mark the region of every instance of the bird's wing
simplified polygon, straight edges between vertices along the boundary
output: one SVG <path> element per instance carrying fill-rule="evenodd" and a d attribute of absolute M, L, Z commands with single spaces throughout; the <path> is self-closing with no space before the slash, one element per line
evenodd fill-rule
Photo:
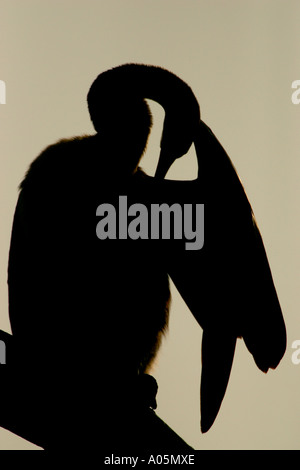
<path fill-rule="evenodd" d="M 201 428 L 204 433 L 209 429 L 217 416 L 228 383 L 237 337 L 243 338 L 258 367 L 264 372 L 277 366 L 284 353 L 286 346 L 286 334 L 284 321 L 261 236 L 254 218 L 252 210 L 236 172 L 228 156 L 209 128 L 202 121 L 195 143 L 199 164 L 198 180 L 190 184 L 190 198 L 196 203 L 204 203 L 205 210 L 204 223 L 204 247 L 198 251 L 181 250 L 175 253 L 169 267 L 169 273 L 178 290 L 203 330 L 202 347 L 201 408 Z"/>

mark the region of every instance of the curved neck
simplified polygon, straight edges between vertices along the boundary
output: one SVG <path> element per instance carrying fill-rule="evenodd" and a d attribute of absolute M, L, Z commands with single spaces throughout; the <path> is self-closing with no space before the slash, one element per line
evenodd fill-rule
<path fill-rule="evenodd" d="M 194 140 L 196 131 L 198 127 L 200 118 L 200 109 L 196 98 L 190 87 L 182 80 L 174 74 L 160 67 L 141 64 L 125 64 L 106 71 L 99 75 L 93 83 L 88 94 L 88 103 L 90 114 L 93 121 L 93 113 L 105 112 L 105 106 L 110 107 L 112 102 L 119 104 L 120 109 L 125 102 L 129 105 L 134 100 L 147 98 L 157 102 L 165 109 L 165 116 L 161 141 L 161 151 L 156 176 L 163 177 L 173 162 L 187 152 Z"/>

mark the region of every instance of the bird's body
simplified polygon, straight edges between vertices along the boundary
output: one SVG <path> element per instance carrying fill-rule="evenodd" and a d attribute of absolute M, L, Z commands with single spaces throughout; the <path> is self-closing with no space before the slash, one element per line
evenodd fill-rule
<path fill-rule="evenodd" d="M 248 200 L 229 158 L 206 125 L 201 121 L 198 103 L 190 88 L 176 76 L 163 69 L 135 64 L 127 64 L 100 75 L 93 84 L 88 95 L 89 110 L 97 135 L 64 140 L 48 147 L 32 164 L 22 184 L 13 226 L 8 273 L 11 327 L 16 344 L 15 362 L 20 365 L 21 351 L 27 350 L 26 358 L 34 387 L 40 383 L 40 407 L 51 390 L 51 403 L 42 429 L 34 424 L 29 432 L 33 440 L 55 447 L 79 440 L 75 422 L 88 430 L 90 416 L 94 412 L 97 422 L 103 422 L 119 446 L 124 440 L 125 427 L 117 440 L 115 432 L 123 418 L 118 412 L 128 405 L 135 411 L 136 379 L 146 372 L 154 357 L 167 324 L 170 294 L 168 276 L 172 279 L 203 331 L 201 401 L 202 430 L 207 432 L 217 415 L 227 386 L 237 338 L 242 337 L 259 368 L 264 371 L 277 366 L 285 350 L 286 334 L 280 307 L 262 241 Z M 196 252 L 186 250 L 181 240 L 98 240 L 92 244 L 91 210 L 103 203 L 115 204 L 120 195 L 126 195 L 130 203 L 141 203 L 147 206 L 158 203 L 205 204 L 205 246 Z M 159 164 L 155 179 L 145 175 L 138 166 L 146 145 L 152 118 L 143 98 L 155 99 L 163 105 L 166 112 Z M 193 181 L 169 181 L 163 179 L 172 162 L 186 153 L 193 142 L 196 148 L 199 170 L 198 178 Z M 216 343 L 223 348 L 223 355 L 216 365 Z M 162 435 L 147 420 L 152 437 Z M 133 425 L 125 437 L 138 436 Z M 79 403 L 75 408 L 71 405 L 70 395 Z"/>

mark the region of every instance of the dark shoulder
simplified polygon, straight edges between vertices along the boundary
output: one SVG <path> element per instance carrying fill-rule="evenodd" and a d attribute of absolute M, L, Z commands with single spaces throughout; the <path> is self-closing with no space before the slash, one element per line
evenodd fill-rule
<path fill-rule="evenodd" d="M 92 158 L 96 151 L 98 140 L 96 135 L 84 135 L 70 138 L 64 138 L 46 147 L 30 165 L 23 180 L 20 185 L 20 189 L 24 189 L 27 185 L 37 183 L 41 185 L 51 181 L 52 183 L 57 182 L 66 178 L 80 173 L 80 168 L 84 166 L 88 159 Z"/>

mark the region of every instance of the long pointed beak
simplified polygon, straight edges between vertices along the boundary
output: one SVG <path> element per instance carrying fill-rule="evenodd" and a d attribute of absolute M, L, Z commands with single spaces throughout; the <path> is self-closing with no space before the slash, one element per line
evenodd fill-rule
<path fill-rule="evenodd" d="M 177 157 L 172 156 L 168 151 L 162 148 L 160 152 L 160 154 L 156 171 L 155 176 L 157 178 L 163 179 L 166 175 L 169 169 Z"/>

